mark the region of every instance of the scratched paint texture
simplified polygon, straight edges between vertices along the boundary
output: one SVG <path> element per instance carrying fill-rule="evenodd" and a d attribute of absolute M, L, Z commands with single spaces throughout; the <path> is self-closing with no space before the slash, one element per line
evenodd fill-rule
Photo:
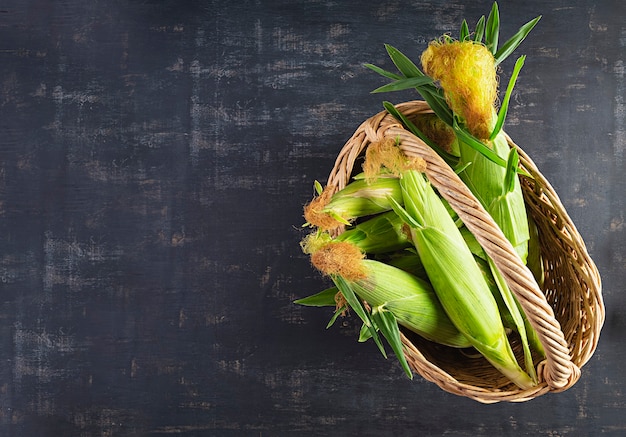
<path fill-rule="evenodd" d="M 529 55 L 512 100 L 507 130 L 533 158 L 558 191 L 602 272 L 608 317 L 599 348 L 577 385 L 563 394 L 543 396 L 529 403 L 486 406 L 447 394 L 419 378 L 409 383 L 393 359 L 384 360 L 371 344 L 356 343 L 357 324 L 349 318 L 327 331 L 328 311 L 298 307 L 290 302 L 327 286 L 299 251 L 301 206 L 312 196 L 312 180 L 325 178 L 339 149 L 362 120 L 379 111 L 382 97 L 368 93 L 383 82 L 361 66 L 366 61 L 389 67 L 382 44 L 391 43 L 416 59 L 431 38 L 456 29 L 464 16 L 474 22 L 491 7 L 490 1 L 247 1 L 3 0 L 0 9 L 0 436 L 246 435 L 445 435 L 456 436 L 527 435 L 564 436 L 623 435 L 626 431 L 625 317 L 626 247 L 625 189 L 626 149 L 626 8 L 621 0 L 576 0 L 501 2 L 504 33 L 542 13 L 543 19 L 518 53 Z M 409 92 L 383 96 L 396 102 L 416 97 Z M 502 82 L 512 65 L 505 63 Z"/>

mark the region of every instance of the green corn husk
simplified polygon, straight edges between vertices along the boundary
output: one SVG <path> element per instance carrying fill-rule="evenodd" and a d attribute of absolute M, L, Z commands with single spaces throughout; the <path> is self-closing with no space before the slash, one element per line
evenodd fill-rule
<path fill-rule="evenodd" d="M 408 376 L 413 377 L 404 355 L 399 330 L 400 325 L 433 342 L 456 348 L 466 348 L 472 346 L 471 342 L 457 329 L 446 313 L 429 283 L 400 269 L 378 261 L 353 257 L 349 252 L 361 252 L 349 242 L 332 241 L 327 234 L 317 233 L 303 243 L 304 253 L 311 253 L 314 266 L 330 276 L 343 298 L 344 303 L 340 305 L 335 298 L 335 288 L 329 288 L 315 295 L 294 301 L 300 304 L 314 306 L 332 305 L 334 300 L 338 308 L 327 326 L 332 325 L 339 314 L 346 310 L 348 306 L 360 317 L 364 324 L 359 341 L 372 337 L 385 358 L 387 356 L 378 336 L 379 331 L 384 335 Z M 326 271 L 324 262 L 315 262 L 314 257 L 319 250 L 333 262 L 351 264 L 350 269 L 339 269 L 335 271 Z M 348 252 L 341 251 L 339 258 L 333 253 L 333 248 L 344 248 L 346 244 L 352 249 Z M 360 271 L 359 275 L 352 275 L 356 271 Z M 336 271 L 347 272 L 342 274 Z"/>
<path fill-rule="evenodd" d="M 517 174 L 513 179 L 513 187 L 505 187 L 507 169 L 491 161 L 474 148 L 463 141 L 459 141 L 460 158 L 459 165 L 469 164 L 459 176 L 490 214 L 501 229 L 504 235 L 511 243 L 523 262 L 526 262 L 528 250 L 528 241 L 530 236 L 523 195 Z M 505 160 L 509 156 L 510 149 L 503 133 L 499 133 L 493 141 L 493 151 Z"/>
<path fill-rule="evenodd" d="M 386 259 L 386 263 L 393 266 L 410 273 L 424 280 L 429 280 L 426 272 L 419 256 L 414 249 L 408 249 L 392 254 Z"/>
<path fill-rule="evenodd" d="M 486 259 L 482 248 L 464 226 L 460 230 L 472 252 L 475 260 L 497 304 L 504 327 L 512 330 L 518 332 L 518 327 L 503 299 L 492 273 L 491 269 Z M 387 264 L 392 265 L 410 273 L 425 281 L 429 281 L 427 274 L 417 252 L 406 249 L 391 255 L 385 261 Z M 542 346 L 538 339 L 536 332 L 530 325 L 522 312 L 526 332 L 531 350 L 536 351 L 540 356 L 544 355 Z M 465 238 L 467 234 L 471 235 L 471 238 Z"/>
<path fill-rule="evenodd" d="M 411 227 L 411 236 L 420 257 L 435 291 L 447 314 L 458 329 L 487 360 L 519 387 L 526 389 L 533 386 L 537 383 L 520 368 L 509 344 L 496 302 L 487 284 L 461 234 L 433 189 L 421 173 L 414 171 L 405 171 L 401 179 L 401 186 L 406 210 L 396 204 L 395 210 L 402 215 Z"/>
<path fill-rule="evenodd" d="M 460 230 L 466 243 L 474 255 L 477 262 L 482 271 L 497 302 L 502 316 L 505 327 L 515 330 L 520 336 L 524 352 L 527 371 L 533 377 L 535 370 L 531 350 L 536 351 L 540 356 L 544 356 L 543 346 L 540 341 L 536 332 L 528 320 L 521 306 L 510 290 L 506 283 L 493 263 L 488 257 L 474 236 L 464 225 Z"/>
<path fill-rule="evenodd" d="M 352 220 L 356 218 L 368 216 L 384 212 L 391 210 L 390 198 L 400 202 L 402 198 L 401 191 L 398 178 L 393 177 L 381 177 L 374 181 L 368 181 L 364 179 L 358 179 L 351 182 L 342 189 L 333 195 L 330 201 L 325 207 L 323 211 L 333 216 L 342 218 L 344 222 Z"/>
<path fill-rule="evenodd" d="M 382 308 L 393 313 L 399 324 L 429 340 L 441 344 L 458 348 L 470 347 L 471 343 L 464 337 L 450 320 L 429 283 L 415 276 L 400 269 L 378 261 L 363 259 L 367 274 L 367 278 L 354 281 L 348 281 L 355 293 L 372 307 Z"/>
<path fill-rule="evenodd" d="M 388 211 L 368 219 L 345 231 L 336 238 L 336 241 L 340 241 L 349 242 L 357 246 L 363 252 L 374 255 L 387 253 L 397 251 L 412 246 L 404 221 L 393 211 Z"/>

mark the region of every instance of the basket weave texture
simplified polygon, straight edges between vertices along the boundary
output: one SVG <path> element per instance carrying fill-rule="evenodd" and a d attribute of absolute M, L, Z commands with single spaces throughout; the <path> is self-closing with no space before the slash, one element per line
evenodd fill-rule
<path fill-rule="evenodd" d="M 545 358 L 536 357 L 534 362 L 540 380 L 538 386 L 524 390 L 517 387 L 480 356 L 469 356 L 459 350 L 437 345 L 409 332 L 402 332 L 404 352 L 411 367 L 417 373 L 446 391 L 485 403 L 504 401 L 519 402 L 529 400 L 546 393 L 566 390 L 576 383 L 580 376 L 580 368 L 588 361 L 595 351 L 604 319 L 604 310 L 599 273 L 587 250 L 583 241 L 556 193 L 528 156 L 507 136 L 510 147 L 518 149 L 520 164 L 532 177 L 521 176 L 521 183 L 528 212 L 537 224 L 541 246 L 545 275 L 542 289 L 506 239 L 498 226 L 452 169 L 428 146 L 401 126 L 391 115 L 384 111 L 368 119 L 361 124 L 339 153 L 326 185 L 338 191 L 348 183 L 358 161 L 369 144 L 389 138 L 399 141 L 399 146 L 406 156 L 423 158 L 427 164 L 426 174 L 432 184 L 449 203 L 493 260 L 523 308 L 530 322 L 537 332 L 546 354 Z M 397 109 L 410 118 L 432 112 L 424 101 L 411 101 L 396 105 Z M 518 357 L 522 352 L 521 343 L 513 337 L 512 346 Z"/>

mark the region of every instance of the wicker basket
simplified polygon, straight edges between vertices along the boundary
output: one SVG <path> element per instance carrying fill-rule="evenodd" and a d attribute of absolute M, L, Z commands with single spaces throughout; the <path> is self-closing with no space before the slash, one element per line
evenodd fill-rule
<path fill-rule="evenodd" d="M 520 156 L 520 163 L 532 178 L 522 177 L 521 182 L 528 211 L 537 223 L 544 261 L 545 279 L 542 290 L 493 220 L 451 168 L 429 147 L 416 137 L 404 129 L 386 112 L 381 112 L 362 123 L 340 152 L 328 180 L 328 185 L 336 190 L 343 188 L 349 181 L 357 161 L 369 144 L 387 137 L 399 139 L 401 148 L 407 156 L 420 156 L 427 162 L 427 177 L 450 204 L 496 264 L 519 301 L 537 332 L 546 353 L 545 359 L 534 358 L 540 383 L 532 389 L 522 390 L 506 379 L 482 357 L 468 356 L 461 351 L 435 344 L 409 332 L 402 333 L 405 354 L 412 369 L 427 380 L 433 382 L 446 391 L 485 403 L 504 401 L 526 401 L 548 392 L 558 392 L 570 388 L 580 378 L 580 369 L 594 353 L 604 319 L 604 309 L 601 292 L 601 281 L 596 267 L 588 254 L 584 243 L 555 192 L 530 159 L 508 136 L 509 146 L 517 148 Z M 412 101 L 397 105 L 398 110 L 410 118 L 432 111 L 424 101 Z M 519 355 L 522 349 L 520 342 L 512 338 L 513 350 Z"/>

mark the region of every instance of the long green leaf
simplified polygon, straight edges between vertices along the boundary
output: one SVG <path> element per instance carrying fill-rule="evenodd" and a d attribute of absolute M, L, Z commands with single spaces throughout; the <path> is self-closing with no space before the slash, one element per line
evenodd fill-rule
<path fill-rule="evenodd" d="M 479 152 L 488 159 L 493 162 L 503 167 L 506 167 L 506 161 L 485 145 L 483 143 L 461 127 L 455 119 L 453 126 L 452 126 L 458 139 L 462 141 Z"/>
<path fill-rule="evenodd" d="M 485 31 L 485 43 L 487 47 L 494 55 L 497 51 L 498 42 L 499 34 L 499 28 L 500 24 L 498 7 L 496 2 L 494 2 L 490 13 L 487 20 Z"/>
<path fill-rule="evenodd" d="M 515 298 L 492 259 L 488 256 L 488 262 L 498 289 L 515 326 L 515 328 L 519 335 L 523 347 L 525 367 L 527 372 L 533 381 L 537 382 L 537 377 L 533 362 L 525 324 L 523 315 Z"/>
<path fill-rule="evenodd" d="M 485 27 L 485 16 L 483 15 L 478 21 L 475 29 L 474 42 L 479 43 L 481 43 L 483 39 L 484 35 Z"/>
<path fill-rule="evenodd" d="M 541 18 L 541 16 L 538 16 L 521 27 L 516 34 L 512 37 L 499 49 L 497 51 L 494 56 L 496 60 L 496 65 L 500 64 L 505 59 L 517 48 L 535 26 Z"/>
<path fill-rule="evenodd" d="M 513 89 L 517 80 L 520 71 L 524 64 L 525 56 L 521 56 L 516 62 L 515 66 L 508 84 L 506 92 L 500 108 L 495 126 L 491 134 L 489 139 L 492 140 L 498 135 L 502 128 L 508 112 L 508 108 Z"/>
<path fill-rule="evenodd" d="M 392 198 L 389 199 L 391 203 L 394 211 L 402 220 L 406 222 L 409 227 L 416 229 L 421 229 L 424 227 L 423 222 L 423 218 L 419 214 L 419 212 L 414 212 L 414 216 L 411 216 L 402 205 Z"/>
<path fill-rule="evenodd" d="M 413 380 L 413 375 L 403 352 L 401 337 L 397 321 L 393 313 L 380 308 L 377 308 L 372 313 L 372 317 L 376 322 L 379 329 L 389 344 L 400 362 L 403 369 L 409 378 Z"/>
<path fill-rule="evenodd" d="M 423 141 L 444 159 L 451 167 L 455 167 L 458 162 L 458 158 L 455 156 L 447 152 L 421 132 L 418 127 L 396 108 L 392 103 L 386 101 L 382 104 L 390 114 L 404 125 L 404 127 Z"/>
<path fill-rule="evenodd" d="M 320 292 L 316 294 L 303 298 L 294 301 L 294 303 L 299 305 L 319 307 L 328 306 L 336 306 L 335 297 L 338 291 L 337 287 L 331 287 Z"/>
<path fill-rule="evenodd" d="M 450 126 L 452 126 L 454 117 L 453 112 L 448 105 L 443 95 L 441 90 L 433 86 L 425 86 L 418 89 L 418 90 L 435 114 L 445 123 Z"/>
<path fill-rule="evenodd" d="M 369 315 L 363 307 L 360 301 L 346 280 L 340 276 L 333 276 L 333 280 L 350 306 L 361 319 L 368 327 L 373 339 L 383 356 L 387 359 L 387 355 L 377 332 L 376 325 Z"/>
<path fill-rule="evenodd" d="M 461 26 L 459 36 L 459 40 L 462 41 L 469 39 L 469 27 L 467 21 L 464 19 Z"/>
<path fill-rule="evenodd" d="M 411 77 L 421 77 L 425 75 L 406 55 L 404 55 L 401 51 L 390 45 L 386 43 L 385 47 L 387 51 L 389 56 L 394 64 L 403 75 L 408 78 Z"/>
<path fill-rule="evenodd" d="M 329 329 L 332 325 L 333 326 L 338 317 L 345 311 L 347 310 L 347 305 L 345 305 L 341 307 L 336 309 L 332 317 L 328 323 L 325 329 Z"/>
<path fill-rule="evenodd" d="M 403 79 L 403 76 L 390 72 L 379 67 L 373 64 L 364 64 L 365 67 L 368 68 L 384 77 L 386 77 L 390 79 L 395 80 Z"/>
<path fill-rule="evenodd" d="M 396 91 L 400 91 L 414 88 L 422 86 L 431 83 L 433 83 L 433 79 L 427 76 L 423 76 L 419 77 L 411 77 L 397 80 L 392 82 L 388 84 L 375 89 L 372 93 L 376 93 Z"/>

